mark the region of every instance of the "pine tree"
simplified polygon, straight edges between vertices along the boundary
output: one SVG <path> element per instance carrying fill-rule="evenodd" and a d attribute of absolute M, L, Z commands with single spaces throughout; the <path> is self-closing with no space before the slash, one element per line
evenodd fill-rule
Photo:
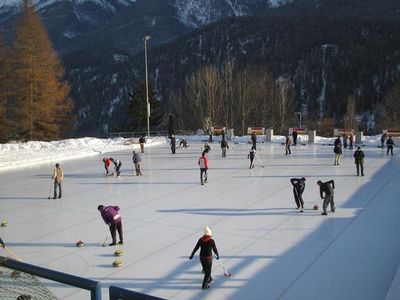
<path fill-rule="evenodd" d="M 16 26 L 16 36 L 13 49 L 12 68 L 12 80 L 13 118 L 16 138 L 27 140 L 46 140 L 60 138 L 71 125 L 74 120 L 72 100 L 68 97 L 69 91 L 69 84 L 63 80 L 64 71 L 60 61 L 53 48 L 40 18 L 34 9 L 30 0 L 24 0 L 22 12 Z"/>
<path fill-rule="evenodd" d="M 129 123 L 126 127 L 127 129 L 132 131 L 137 130 L 146 131 L 147 127 L 147 110 L 146 91 L 146 87 L 145 82 L 141 82 L 132 93 L 129 93 L 130 101 L 128 106 L 127 113 L 130 119 Z M 156 98 L 156 94 L 153 89 L 151 85 L 149 85 L 149 92 L 150 114 L 150 127 L 153 128 L 158 127 L 162 119 L 162 115 L 160 105 Z"/>

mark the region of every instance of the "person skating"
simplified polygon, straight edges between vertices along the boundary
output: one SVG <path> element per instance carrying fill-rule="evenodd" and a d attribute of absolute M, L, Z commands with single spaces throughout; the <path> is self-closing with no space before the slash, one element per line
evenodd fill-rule
<path fill-rule="evenodd" d="M 141 168 L 141 162 L 142 162 L 140 154 L 138 153 L 134 150 L 133 153 L 132 161 L 133 161 L 135 167 L 135 171 L 137 176 L 141 176 L 142 175 Z"/>
<path fill-rule="evenodd" d="M 291 148 L 290 150 L 291 141 L 289 136 L 287 135 L 285 135 L 286 140 L 285 141 L 285 155 L 291 154 Z"/>
<path fill-rule="evenodd" d="M 122 161 L 121 161 L 117 159 L 110 158 L 111 161 L 114 165 L 116 176 L 119 177 L 121 173 Z"/>
<path fill-rule="evenodd" d="M 120 213 L 119 215 L 120 208 L 117 206 L 107 206 L 99 205 L 97 209 L 101 214 L 101 216 L 103 220 L 109 227 L 112 239 L 112 243 L 108 246 L 113 246 L 117 244 L 116 239 L 116 233 L 118 230 L 119 240 L 118 244 L 122 245 L 123 244 L 123 240 L 122 219 Z"/>
<path fill-rule="evenodd" d="M 103 158 L 103 161 L 106 172 L 106 176 L 109 176 L 110 174 L 110 169 L 109 169 L 111 165 L 111 160 L 108 158 Z"/>
<path fill-rule="evenodd" d="M 172 134 L 170 143 L 171 149 L 171 153 L 174 154 L 175 154 L 176 150 L 176 139 L 174 134 L 173 136 Z"/>
<path fill-rule="evenodd" d="M 222 156 L 223 158 L 227 156 L 226 155 L 227 149 L 229 149 L 229 146 L 226 140 L 223 139 L 221 142 Z"/>
<path fill-rule="evenodd" d="M 254 148 L 252 146 L 251 150 L 250 150 L 248 155 L 247 158 L 250 159 L 250 164 L 249 168 L 251 169 L 254 168 L 254 159 L 256 155 L 256 152 Z"/>
<path fill-rule="evenodd" d="M 335 187 L 334 180 L 332 180 L 325 182 L 318 180 L 317 183 L 320 189 L 320 196 L 322 200 L 323 198 L 323 213 L 320 215 L 327 215 L 326 209 L 330 204 L 331 212 L 335 212 L 334 197 L 334 191 Z"/>
<path fill-rule="evenodd" d="M 391 136 L 389 136 L 386 142 L 387 148 L 387 155 L 389 155 L 389 151 L 390 151 L 392 156 L 393 156 L 393 151 L 394 145 L 395 145 L 393 140 Z"/>
<path fill-rule="evenodd" d="M 360 172 L 359 173 L 361 167 L 361 176 L 364 176 L 364 170 L 363 166 L 364 162 L 364 157 L 365 157 L 364 153 L 359 146 L 356 151 L 355 151 L 353 156 L 354 156 L 356 167 L 357 172 L 357 176 L 359 176 Z"/>
<path fill-rule="evenodd" d="M 213 143 L 213 137 L 212 139 L 213 133 L 213 132 L 211 128 L 209 128 L 208 131 L 209 138 L 208 141 L 209 143 Z"/>
<path fill-rule="evenodd" d="M 199 239 L 194 248 L 189 258 L 191 260 L 200 247 L 200 261 L 204 272 L 204 276 L 202 284 L 202 289 L 208 289 L 210 284 L 213 280 L 211 275 L 213 256 L 213 251 L 218 261 L 219 255 L 215 242 L 212 238 L 212 231 L 210 227 L 206 226 L 204 231 L 204 235 Z"/>
<path fill-rule="evenodd" d="M 299 208 L 302 213 L 304 208 L 304 203 L 302 195 L 304 191 L 305 187 L 305 183 L 306 179 L 303 177 L 301 178 L 292 178 L 290 179 L 291 183 L 293 186 L 293 191 L 295 202 L 298 210 Z"/>
<path fill-rule="evenodd" d="M 253 147 L 255 151 L 256 149 L 257 141 L 257 137 L 255 133 L 253 132 L 251 136 L 252 147 Z"/>
<path fill-rule="evenodd" d="M 142 136 L 139 138 L 140 150 L 141 148 L 141 153 L 144 153 L 144 145 L 146 142 L 144 136 Z"/>
<path fill-rule="evenodd" d="M 340 158 L 342 154 L 342 145 L 340 139 L 340 137 L 337 137 L 334 142 L 334 150 L 335 156 L 334 165 L 339 165 L 340 163 Z"/>
<path fill-rule="evenodd" d="M 293 141 L 293 145 L 296 146 L 297 144 L 297 140 L 298 134 L 296 130 L 294 129 L 292 133 Z"/>
<path fill-rule="evenodd" d="M 201 156 L 198 161 L 198 164 L 200 168 L 200 173 L 201 185 L 204 185 L 205 182 L 207 182 L 208 172 L 208 159 L 205 151 L 203 151 Z"/>
<path fill-rule="evenodd" d="M 57 189 L 59 189 L 58 195 L 58 199 L 62 197 L 62 182 L 64 178 L 63 170 L 61 168 L 59 163 L 55 163 L 55 168 L 53 172 L 52 178 L 54 181 L 54 192 L 53 199 L 56 199 L 57 197 Z"/>

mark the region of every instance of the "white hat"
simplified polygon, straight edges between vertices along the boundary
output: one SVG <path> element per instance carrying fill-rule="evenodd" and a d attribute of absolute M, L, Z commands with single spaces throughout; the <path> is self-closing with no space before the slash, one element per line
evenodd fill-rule
<path fill-rule="evenodd" d="M 211 236 L 212 236 L 212 231 L 210 227 L 206 226 L 204 230 L 204 235 Z"/>

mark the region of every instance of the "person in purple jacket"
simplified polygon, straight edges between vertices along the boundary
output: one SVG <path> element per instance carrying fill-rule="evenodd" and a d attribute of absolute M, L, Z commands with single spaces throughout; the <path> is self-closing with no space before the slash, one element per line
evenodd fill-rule
<path fill-rule="evenodd" d="M 112 243 L 108 246 L 112 246 L 116 245 L 116 231 L 118 231 L 119 239 L 119 240 L 118 244 L 122 245 L 123 243 L 122 223 L 122 219 L 119 213 L 120 208 L 117 206 L 107 206 L 99 205 L 98 208 L 104 221 L 109 227 L 112 239 Z"/>

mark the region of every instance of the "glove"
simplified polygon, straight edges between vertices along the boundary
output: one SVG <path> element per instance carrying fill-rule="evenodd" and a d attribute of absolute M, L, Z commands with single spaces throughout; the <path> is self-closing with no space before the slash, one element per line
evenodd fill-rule
<path fill-rule="evenodd" d="M 189 258 L 191 261 L 193 259 L 193 255 L 192 254 Z"/>
<path fill-rule="evenodd" d="M 219 255 L 217 255 L 215 256 L 218 261 L 219 259 Z"/>

